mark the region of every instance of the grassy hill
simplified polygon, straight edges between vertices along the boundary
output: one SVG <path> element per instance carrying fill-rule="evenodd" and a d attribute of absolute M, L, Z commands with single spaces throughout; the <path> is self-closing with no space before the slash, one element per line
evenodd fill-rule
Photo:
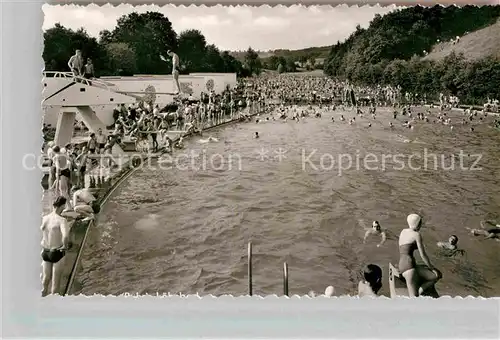
<path fill-rule="evenodd" d="M 474 104 L 483 102 L 488 98 L 500 98 L 500 58 L 496 58 L 500 51 L 500 6 L 476 6 L 469 5 L 462 7 L 449 6 L 411 7 L 391 12 L 383 16 L 376 15 L 367 29 L 358 27 L 345 42 L 334 44 L 324 65 L 325 74 L 338 78 L 345 79 L 357 84 L 374 85 L 386 84 L 400 87 L 403 92 L 425 94 L 429 100 L 441 92 L 459 97 L 463 103 Z M 461 37 L 459 42 L 454 45 L 451 41 L 457 37 Z M 432 51 L 429 55 L 425 56 L 425 51 Z M 437 41 L 444 42 L 436 45 Z"/>
<path fill-rule="evenodd" d="M 434 46 L 431 51 L 423 60 L 440 60 L 453 53 L 458 54 L 462 53 L 467 60 L 476 60 L 491 56 L 500 60 L 500 20 L 494 24 L 482 29 L 472 32 L 461 37 L 458 43 L 454 44 L 450 41 L 446 42 L 442 42 Z"/>

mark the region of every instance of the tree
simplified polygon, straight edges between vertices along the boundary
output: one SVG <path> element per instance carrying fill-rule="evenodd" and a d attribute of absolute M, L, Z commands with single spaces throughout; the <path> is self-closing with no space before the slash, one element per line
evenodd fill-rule
<path fill-rule="evenodd" d="M 80 49 L 84 58 L 92 58 L 95 66 L 97 70 L 102 67 L 102 62 L 105 58 L 105 52 L 95 38 L 91 38 L 83 28 L 76 31 L 68 29 L 57 23 L 54 27 L 47 30 L 44 34 L 44 48 L 42 56 L 45 62 L 45 71 L 64 71 L 69 72 L 67 64 L 70 58 L 75 52 L 75 50 Z"/>
<path fill-rule="evenodd" d="M 272 70 L 276 70 L 278 67 L 280 63 L 280 62 L 279 58 L 275 55 L 272 55 L 272 56 L 268 58 L 266 65 L 268 69 Z"/>
<path fill-rule="evenodd" d="M 206 69 L 205 60 L 206 56 L 207 48 L 206 40 L 203 34 L 198 30 L 191 29 L 184 31 L 179 34 L 178 43 L 178 47 L 176 51 L 179 56 L 181 64 L 189 71 L 194 70 L 201 70 L 204 66 Z"/>
<path fill-rule="evenodd" d="M 111 43 L 106 46 L 108 57 L 108 65 L 107 69 L 114 75 L 118 74 L 123 75 L 133 75 L 136 71 L 136 61 L 134 52 L 127 44 L 123 43 Z"/>
<path fill-rule="evenodd" d="M 173 29 L 170 20 L 159 12 L 153 12 L 139 13 L 133 12 L 118 19 L 117 24 L 112 33 L 113 42 L 120 42 L 125 43 L 135 52 L 137 69 L 139 73 L 153 74 L 162 73 L 170 73 L 171 66 L 160 59 L 160 55 L 165 55 L 168 49 L 175 50 L 177 47 L 177 35 Z"/>
<path fill-rule="evenodd" d="M 288 58 L 287 60 L 286 58 L 286 64 L 285 69 L 286 67 L 287 72 L 294 72 L 296 71 L 296 67 L 295 62 L 292 58 Z"/>
<path fill-rule="evenodd" d="M 246 67 L 252 75 L 253 74 L 259 75 L 261 71 L 262 67 L 262 64 L 260 59 L 257 53 L 250 46 L 246 52 L 246 53 L 244 58 L 246 66 Z"/>
<path fill-rule="evenodd" d="M 221 57 L 220 52 L 216 46 L 214 45 L 209 45 L 206 49 L 204 60 L 204 70 L 208 72 L 219 72 L 223 71 L 224 67 L 224 62 Z"/>
<path fill-rule="evenodd" d="M 113 38 L 112 33 L 108 30 L 103 30 L 99 32 L 99 38 L 98 40 L 100 45 L 105 45 L 109 44 L 113 42 Z"/>
<path fill-rule="evenodd" d="M 221 55 L 221 57 L 223 64 L 223 72 L 230 73 L 234 72 L 236 73 L 241 72 L 242 68 L 242 66 L 241 62 L 237 60 L 237 59 L 230 55 L 228 51 L 224 51 Z"/>
<path fill-rule="evenodd" d="M 279 64 L 277 68 L 277 72 L 281 74 L 282 73 L 286 70 L 285 69 L 283 65 L 284 64 Z"/>

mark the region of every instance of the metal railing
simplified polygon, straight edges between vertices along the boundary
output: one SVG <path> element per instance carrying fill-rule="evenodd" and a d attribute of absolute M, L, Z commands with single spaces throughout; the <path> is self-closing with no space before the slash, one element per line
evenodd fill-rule
<path fill-rule="evenodd" d="M 107 90 L 117 92 L 116 90 L 111 88 L 107 83 L 99 80 L 95 78 L 89 79 L 79 76 L 74 75 L 74 73 L 70 72 L 49 71 L 45 71 L 42 76 L 45 78 L 63 78 L 82 83 L 89 86 L 93 86 L 98 85 L 96 86 L 102 87 Z"/>
<path fill-rule="evenodd" d="M 252 244 L 250 241 L 248 244 L 248 295 L 251 296 L 253 295 L 253 285 L 252 264 L 252 256 L 253 258 Z M 289 285 L 288 266 L 287 262 L 284 262 L 283 267 L 283 295 L 285 296 L 289 296 Z"/>

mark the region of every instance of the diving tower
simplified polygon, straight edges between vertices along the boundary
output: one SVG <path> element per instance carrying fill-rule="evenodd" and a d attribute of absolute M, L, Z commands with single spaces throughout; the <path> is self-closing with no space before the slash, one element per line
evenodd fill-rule
<path fill-rule="evenodd" d="M 124 92 L 119 93 L 114 90 L 112 84 L 93 79 L 89 80 L 79 77 L 74 77 L 72 73 L 53 72 L 53 77 L 44 79 L 44 86 L 47 90 L 43 93 L 45 98 L 42 104 L 43 107 L 55 107 L 59 108 L 59 112 L 57 120 L 55 139 L 55 144 L 61 146 L 71 142 L 74 131 L 74 124 L 77 114 L 90 131 L 96 133 L 99 128 L 106 132 L 106 125 L 102 122 L 94 111 L 91 106 L 109 105 L 132 104 L 137 102 L 140 99 L 134 95 L 128 95 Z M 113 154 L 122 154 L 125 152 L 116 144 L 113 148 Z M 50 82 L 50 86 L 46 86 Z"/>

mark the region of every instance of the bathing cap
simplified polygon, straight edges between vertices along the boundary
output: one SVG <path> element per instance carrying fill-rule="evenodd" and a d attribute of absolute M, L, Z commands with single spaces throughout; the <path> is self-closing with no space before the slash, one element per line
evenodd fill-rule
<path fill-rule="evenodd" d="M 325 296 L 330 297 L 334 295 L 335 291 L 334 287 L 332 286 L 328 286 L 325 290 Z"/>
<path fill-rule="evenodd" d="M 414 229 L 418 226 L 422 219 L 419 215 L 415 214 L 409 214 L 407 218 L 407 222 L 410 228 Z"/>

